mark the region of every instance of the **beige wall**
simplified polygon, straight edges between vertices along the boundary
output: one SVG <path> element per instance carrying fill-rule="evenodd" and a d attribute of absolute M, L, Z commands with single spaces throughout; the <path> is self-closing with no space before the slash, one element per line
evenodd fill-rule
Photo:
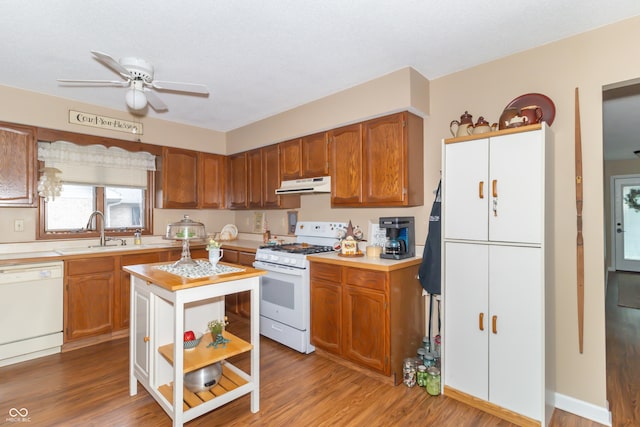
<path fill-rule="evenodd" d="M 226 154 L 226 139 L 224 133 L 167 121 L 143 117 L 135 116 L 127 112 L 114 110 L 57 97 L 29 92 L 6 86 L 0 86 L 0 121 L 24 124 L 73 132 L 141 142 L 166 146 L 178 146 L 206 152 Z M 144 134 L 139 136 L 121 132 L 117 132 L 68 123 L 68 110 L 73 110 L 136 122 L 143 123 Z"/>
<path fill-rule="evenodd" d="M 413 70 L 405 69 L 222 135 L 215 132 L 145 119 L 145 142 L 181 146 L 207 151 L 233 153 L 407 108 L 425 116 L 425 205 L 417 208 L 397 209 L 331 209 L 329 195 L 303 195 L 299 220 L 350 220 L 364 228 L 369 221 L 387 215 L 412 215 L 416 217 L 417 241 L 420 245 L 426 237 L 428 213 L 440 173 L 440 140 L 449 136 L 449 123 L 467 110 L 476 118 L 481 115 L 495 122 L 507 103 L 520 94 L 535 92 L 546 94 L 556 103 L 556 118 L 551 128 L 555 136 L 553 176 L 553 239 L 547 243 L 557 256 L 551 266 L 551 276 L 556 290 L 553 316 L 556 320 L 556 386 L 559 393 L 603 408 L 607 406 L 605 375 L 604 266 L 602 124 L 602 86 L 640 77 L 640 57 L 628 54 L 637 50 L 635 40 L 640 39 L 640 17 L 495 61 L 429 82 Z M 83 131 L 67 123 L 66 113 L 69 108 L 128 119 L 121 113 L 0 87 L 0 119 L 8 121 L 33 124 L 78 132 Z M 580 87 L 583 146 L 585 269 L 585 335 L 584 354 L 579 354 L 577 332 L 575 235 L 576 226 L 574 166 L 574 87 Z M 252 212 L 213 211 L 197 213 L 216 225 L 234 220 L 242 231 L 251 231 Z M 285 213 L 268 211 L 268 219 L 274 234 L 284 234 L 286 225 Z M 182 211 L 157 211 L 156 231 L 163 229 L 165 221 L 181 216 Z M 27 214 L 35 210 L 3 209 L 1 233 L 8 227 L 7 213 Z M 26 227 L 36 222 L 34 213 Z M 226 137 L 227 148 L 221 148 Z"/>

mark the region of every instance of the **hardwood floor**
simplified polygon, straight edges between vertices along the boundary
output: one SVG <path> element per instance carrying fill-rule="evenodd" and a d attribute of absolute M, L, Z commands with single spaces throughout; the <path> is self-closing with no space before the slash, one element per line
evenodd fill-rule
<path fill-rule="evenodd" d="M 609 274 L 606 304 L 607 387 L 607 394 L 613 421 L 613 427 L 628 426 L 640 426 L 640 309 L 636 309 L 618 306 L 618 275 L 613 272 Z"/>
<path fill-rule="evenodd" d="M 261 338 L 261 369 L 260 412 L 251 414 L 248 395 L 189 422 L 187 426 L 222 426 L 249 425 L 272 426 L 407 426 L 418 425 L 451 426 L 513 426 L 504 421 L 443 396 L 431 397 L 420 387 L 395 386 L 332 361 L 317 354 L 303 355 L 265 338 Z M 0 368 L 0 425 L 59 426 L 171 426 L 171 420 L 140 385 L 136 396 L 128 396 L 128 339 L 120 339 L 89 347 Z M 639 402 L 638 331 L 640 310 L 617 308 L 617 292 L 614 298 L 609 295 L 607 300 L 608 394 L 615 426 L 640 426 Z M 557 427 L 595 427 L 599 424 L 556 409 L 551 424 Z M 247 335 L 246 321 L 232 316 L 229 329 L 243 338 Z M 9 412 L 11 408 L 28 409 L 29 424 L 23 424 L 11 419 Z M 246 369 L 250 361 L 245 354 L 233 359 L 233 363 Z M 615 283 L 609 282 L 609 294 L 616 292 Z"/>

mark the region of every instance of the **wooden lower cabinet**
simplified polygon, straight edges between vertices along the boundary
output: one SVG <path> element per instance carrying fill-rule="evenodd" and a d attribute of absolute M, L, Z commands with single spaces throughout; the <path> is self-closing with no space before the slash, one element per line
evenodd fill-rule
<path fill-rule="evenodd" d="M 402 362 L 405 357 L 414 356 L 424 334 L 424 302 L 421 294 L 422 289 L 417 279 L 418 264 L 389 271 L 385 271 L 320 262 L 311 260 L 311 341 L 316 347 L 387 376 L 392 376 L 395 384 L 402 382 Z"/>
<path fill-rule="evenodd" d="M 70 260 L 65 262 L 64 334 L 65 342 L 82 338 L 104 334 L 111 332 L 113 328 L 114 275 L 115 263 L 114 257 L 102 257 Z"/>
<path fill-rule="evenodd" d="M 155 252 L 151 253 L 145 253 L 119 256 L 120 261 L 118 271 L 120 271 L 120 280 L 116 282 L 115 286 L 114 311 L 114 321 L 113 330 L 127 329 L 130 324 L 130 274 L 120 268 L 124 266 L 151 263 L 156 263 L 162 261 L 164 257 L 163 252 Z"/>
<path fill-rule="evenodd" d="M 251 313 L 250 292 L 241 292 L 228 295 L 225 298 L 225 311 L 240 315 L 249 319 Z M 252 266 L 255 259 L 255 253 L 241 251 L 229 249 L 223 247 L 223 256 L 222 261 L 246 266 Z"/>

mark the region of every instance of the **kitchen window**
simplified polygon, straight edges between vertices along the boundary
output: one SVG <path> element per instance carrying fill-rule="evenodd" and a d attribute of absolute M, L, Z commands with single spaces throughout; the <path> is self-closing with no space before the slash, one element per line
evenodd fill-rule
<path fill-rule="evenodd" d="M 98 237 L 100 226 L 94 220 L 87 230 L 87 222 L 92 212 L 97 210 L 103 213 L 105 234 L 113 236 L 132 235 L 138 228 L 144 234 L 152 234 L 152 208 L 151 197 L 153 185 L 153 171 L 155 167 L 155 156 L 148 153 L 131 153 L 116 147 L 107 148 L 103 146 L 79 146 L 66 142 L 39 143 L 38 157 L 42 166 L 57 168 L 60 172 L 61 189 L 60 194 L 46 201 L 43 197 L 39 198 L 39 214 L 38 239 L 61 239 Z"/>

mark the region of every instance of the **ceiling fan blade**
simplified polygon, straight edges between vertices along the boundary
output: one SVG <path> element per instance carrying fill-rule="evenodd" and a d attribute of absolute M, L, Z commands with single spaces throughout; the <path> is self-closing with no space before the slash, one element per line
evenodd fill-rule
<path fill-rule="evenodd" d="M 97 51 L 91 51 L 92 54 L 101 62 L 125 78 L 131 79 L 132 77 L 129 71 L 117 61 L 108 54 Z"/>
<path fill-rule="evenodd" d="M 148 90 L 144 90 L 144 93 L 147 99 L 148 103 L 154 110 L 159 111 L 164 111 L 168 110 L 168 106 L 152 91 Z"/>
<path fill-rule="evenodd" d="M 99 80 L 89 80 L 67 79 L 57 79 L 58 82 L 68 85 L 79 86 L 115 86 L 126 87 L 130 85 L 130 81 L 121 81 Z"/>
<path fill-rule="evenodd" d="M 180 82 L 158 81 L 153 81 L 151 85 L 156 89 L 161 90 L 167 90 L 185 92 L 195 93 L 199 94 L 208 95 L 209 93 L 207 86 L 201 84 L 185 83 Z"/>

